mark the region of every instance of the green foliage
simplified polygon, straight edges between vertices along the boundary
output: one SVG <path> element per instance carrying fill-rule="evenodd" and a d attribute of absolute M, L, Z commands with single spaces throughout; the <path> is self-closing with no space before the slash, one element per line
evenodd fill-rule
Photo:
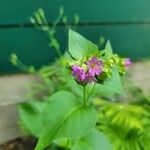
<path fill-rule="evenodd" d="M 93 129 L 96 123 L 96 112 L 91 104 L 86 105 L 83 98 L 82 91 L 82 87 L 77 84 L 70 75 L 70 72 L 67 71 L 64 66 L 66 63 L 66 58 L 68 61 L 68 56 L 65 56 L 60 59 L 54 64 L 48 67 L 44 67 L 35 73 L 40 76 L 46 85 L 49 89 L 46 97 L 43 98 L 47 101 L 45 102 L 37 102 L 37 106 L 32 103 L 25 104 L 20 106 L 20 115 L 21 121 L 27 131 L 34 136 L 39 138 L 39 140 L 36 149 L 41 150 L 45 148 L 51 144 L 56 139 L 65 138 L 74 139 L 74 142 L 80 146 L 81 141 L 82 137 L 87 143 L 91 144 L 93 150 L 95 150 L 98 143 L 96 140 L 91 140 L 95 137 L 100 138 L 96 133 L 92 134 L 93 138 L 89 138 L 86 134 Z M 91 84 L 86 89 L 87 99 L 91 93 Z M 61 89 L 67 89 L 70 93 L 65 91 L 54 93 L 56 91 Z M 71 149 L 76 146 L 72 143 Z M 56 87 L 51 91 L 49 90 L 53 88 L 52 86 Z M 41 104 L 45 106 L 41 108 Z M 56 83 L 54 79 L 54 78 L 56 78 Z M 30 112 L 34 114 L 32 116 Z M 66 76 L 68 77 L 66 81 Z M 62 79 L 63 80 L 59 80 L 59 78 Z M 37 118 L 36 120 L 33 118 Z M 72 132 L 72 128 L 74 129 Z M 103 139 L 102 137 L 101 135 L 101 139 Z M 32 121 L 29 120 L 32 119 Z"/>
<path fill-rule="evenodd" d="M 112 47 L 110 41 L 107 41 L 104 51 L 105 51 L 105 59 L 108 59 L 112 57 L 113 55 Z"/>
<path fill-rule="evenodd" d="M 36 71 L 34 67 L 35 66 L 28 66 L 22 63 L 18 58 L 16 54 L 11 54 L 10 59 L 10 61 L 11 63 L 22 71 L 30 73 L 35 73 Z"/>
<path fill-rule="evenodd" d="M 45 16 L 45 14 L 43 10 L 44 9 L 39 8 L 34 14 L 33 17 L 30 17 L 31 24 L 32 22 L 35 26 L 37 28 L 45 32 L 49 39 L 49 46 L 53 48 L 54 48 L 54 49 L 59 57 L 61 57 L 60 45 L 56 37 L 55 36 L 56 31 L 55 30 L 56 25 L 60 22 L 63 17 L 64 11 L 63 7 L 60 7 L 59 14 L 58 16 L 54 21 L 52 26 L 50 26 Z"/>
<path fill-rule="evenodd" d="M 97 46 L 79 34 L 72 30 L 69 30 L 69 38 L 68 42 L 69 46 L 69 52 L 66 52 L 63 56 L 60 50 L 61 48 L 59 42 L 55 36 L 56 31 L 55 28 L 59 21 L 61 20 L 69 27 L 67 23 L 67 18 L 64 14 L 64 9 L 61 8 L 58 16 L 52 25 L 49 25 L 43 10 L 39 9 L 31 18 L 31 22 L 39 29 L 45 32 L 48 36 L 49 40 L 49 44 L 56 52 L 60 57 L 52 65 L 45 66 L 38 70 L 33 67 L 29 67 L 24 64 L 13 54 L 11 58 L 12 63 L 20 68 L 24 71 L 37 75 L 40 79 L 39 83 L 32 85 L 33 90 L 30 94 L 30 99 L 35 99 L 37 100 L 18 105 L 20 116 L 20 123 L 27 133 L 39 139 L 35 150 L 43 150 L 53 143 L 66 149 L 77 150 L 108 150 L 112 149 L 111 145 L 103 134 L 105 134 L 112 144 L 115 150 L 148 150 L 150 146 L 149 144 L 150 134 L 149 113 L 150 111 L 149 106 L 149 102 L 145 99 L 141 106 L 135 103 L 130 105 L 127 100 L 125 104 L 120 100 L 122 97 L 119 96 L 120 103 L 112 103 L 110 97 L 115 99 L 117 102 L 118 97 L 114 97 L 115 94 L 125 95 L 120 78 L 120 70 L 119 65 L 113 65 L 114 62 L 120 63 L 118 60 L 118 56 L 113 54 L 110 42 L 108 41 L 104 50 L 98 50 Z M 86 59 L 91 57 L 96 56 L 104 59 L 107 63 L 103 71 L 104 71 L 107 78 L 104 82 L 89 84 L 85 87 L 80 86 L 73 78 L 70 71 L 65 67 L 70 61 Z M 109 101 L 103 101 L 98 97 L 105 96 Z M 79 17 L 75 15 L 75 24 L 79 23 Z M 141 102 L 144 98 L 141 95 Z M 45 100 L 43 101 L 36 101 L 38 100 Z M 96 116 L 98 117 L 96 121 Z"/>
<path fill-rule="evenodd" d="M 38 102 L 34 106 L 34 102 L 29 102 L 31 103 L 21 105 L 19 109 L 20 113 L 21 122 L 26 130 L 31 134 L 39 139 L 36 150 L 41 150 L 45 148 L 51 144 L 56 139 L 64 138 L 75 139 L 70 149 L 77 149 L 75 148 L 83 149 L 85 148 L 95 150 L 99 147 L 99 140 L 103 142 L 103 146 L 109 147 L 109 141 L 108 144 L 104 144 L 104 137 L 94 131 L 94 133 L 87 133 L 93 129 L 96 123 L 96 113 L 92 105 L 89 102 L 89 106 L 84 104 L 82 92 L 82 87 L 77 84 L 70 75 L 70 71 L 69 73 L 64 66 L 66 63 L 66 58 L 68 61 L 68 56 L 65 56 L 60 59 L 50 66 L 44 67 L 35 73 L 40 76 L 43 82 L 42 84 L 45 84 L 45 87 L 39 90 L 38 93 L 42 91 L 48 90 L 45 95 L 42 99 L 46 99 L 46 102 Z M 117 93 L 121 94 L 122 90 L 121 81 L 120 83 L 120 78 L 117 67 L 115 67 L 112 73 L 112 77 L 101 85 L 102 90 L 105 86 L 105 92 Z M 81 49 L 88 49 L 89 44 L 89 53 L 84 53 L 87 57 L 90 55 L 95 54 L 99 52 L 97 48 L 93 52 L 93 46 L 90 54 L 91 45 L 95 45 L 90 42 L 81 36 L 80 38 L 83 39 L 83 45 L 80 39 L 81 47 L 78 51 L 82 53 Z M 87 101 L 92 93 L 94 97 L 96 94 L 100 95 L 99 91 L 101 90 L 98 86 L 97 82 L 95 85 L 95 93 L 94 90 L 94 85 L 90 85 L 86 87 L 86 95 Z M 70 35 L 72 40 L 73 38 L 75 42 L 77 37 L 78 40 L 78 34 L 73 31 L 69 31 L 74 33 Z M 62 92 L 55 93 L 59 89 L 65 90 L 64 89 L 69 91 L 72 93 L 66 92 Z M 107 56 L 107 50 L 105 50 L 106 54 Z M 112 89 L 112 86 L 116 87 Z M 68 77 L 66 81 L 66 76 Z M 52 93 L 56 94 L 51 95 Z M 73 51 L 76 49 L 72 49 Z"/>
<path fill-rule="evenodd" d="M 45 148 L 55 139 L 64 137 L 71 138 L 77 138 L 84 136 L 87 132 L 93 128 L 96 122 L 96 113 L 93 107 L 91 106 L 84 106 L 79 103 L 78 100 L 76 100 L 75 96 L 68 92 L 62 91 L 54 94 L 50 96 L 45 105 L 43 117 L 43 127 L 40 135 L 38 144 L 37 145 L 36 150 L 40 150 Z"/>
<path fill-rule="evenodd" d="M 114 93 L 120 94 L 121 95 L 125 95 L 125 92 L 124 92 L 120 78 L 119 71 L 118 73 L 118 68 L 117 66 L 113 66 L 115 67 L 113 68 L 111 77 L 106 80 L 103 84 L 96 84 L 94 93 L 97 94 L 105 96 L 105 95 L 110 96 L 114 95 Z"/>
<path fill-rule="evenodd" d="M 31 101 L 26 103 L 20 104 L 19 103 L 18 108 L 20 116 L 20 121 L 21 129 L 22 127 L 25 131 L 26 132 L 30 135 L 32 135 L 36 137 L 39 137 L 40 130 L 42 125 L 42 115 L 41 115 L 43 111 L 44 103 L 42 102 L 35 101 Z"/>
<path fill-rule="evenodd" d="M 99 112 L 98 118 L 99 122 L 98 128 L 104 133 L 106 134 L 113 144 L 114 149 L 117 150 L 148 150 L 150 146 L 149 142 L 150 138 L 150 122 L 149 124 L 150 115 L 149 117 L 150 108 L 147 104 L 147 106 L 133 105 L 118 103 L 114 103 L 108 102 L 98 99 L 95 102 Z"/>
<path fill-rule="evenodd" d="M 56 36 L 56 28 L 57 24 L 58 24 L 62 21 L 68 30 L 70 27 L 70 26 L 67 20 L 67 17 L 64 12 L 64 8 L 61 6 L 59 10 L 59 13 L 55 20 L 54 20 L 52 25 L 50 25 L 45 16 L 44 10 L 41 8 L 40 8 L 34 13 L 32 17 L 30 17 L 30 20 L 32 24 L 34 24 L 35 27 L 43 31 L 47 36 L 49 40 L 49 46 L 54 49 L 58 56 L 61 57 L 62 55 L 61 49 L 61 45 L 60 45 L 58 40 Z M 79 22 L 79 17 L 80 16 L 76 15 L 74 17 L 74 29 L 76 29 Z"/>
<path fill-rule="evenodd" d="M 97 140 L 101 139 L 102 141 L 103 137 L 94 132 L 91 136 L 85 134 L 89 132 L 87 131 L 93 130 L 94 126 L 96 123 L 96 113 L 92 105 L 90 103 L 87 106 L 83 98 L 82 91 L 82 87 L 77 84 L 69 74 L 71 73 L 65 69 L 64 65 L 66 64 L 66 58 L 68 61 L 68 56 L 64 56 L 52 65 L 47 67 L 43 67 L 43 68 L 35 72 L 36 74 L 40 76 L 46 86 L 47 90 L 47 96 L 43 98 L 46 99 L 46 102 L 37 102 L 34 106 L 34 102 L 27 103 L 19 106 L 21 122 L 26 130 L 34 136 L 39 138 L 39 141 L 37 145 L 36 150 L 41 150 L 45 148 L 55 140 L 63 137 L 66 138 L 76 139 L 75 142 L 75 146 L 73 143 L 73 150 L 76 146 L 81 148 L 82 150 L 84 146 L 91 145 L 90 149 L 96 150 L 98 145 Z M 88 58 L 89 55 L 95 54 L 99 52 L 97 47 L 93 44 L 78 34 L 73 31 L 69 31 L 73 33 L 69 35 L 70 39 L 74 39 L 73 43 L 80 37 L 80 44 L 77 49 L 78 51 L 82 53 L 81 49 L 85 49 L 85 54 Z M 110 90 L 115 83 L 117 88 L 121 89 L 120 82 L 118 82 L 119 75 L 116 68 L 113 72 L 114 72 L 112 78 L 102 85 L 102 87 L 106 86 Z M 86 97 L 84 97 L 88 99 L 92 93 L 94 85 L 90 85 L 86 87 Z M 72 93 L 66 92 L 62 92 L 54 93 L 56 91 L 62 89 L 66 89 Z M 96 48 L 93 52 L 93 45 Z M 100 89 L 96 88 L 98 93 Z M 72 49 L 72 53 L 76 49 Z M 21 62 L 17 60 L 16 62 Z M 68 77 L 66 81 L 66 76 Z M 92 49 L 92 52 L 89 51 Z M 52 93 L 56 94 L 51 95 Z M 86 144 L 83 141 L 85 140 Z M 109 147 L 109 144 L 106 145 Z M 72 128 L 74 129 L 72 132 Z M 88 51 L 86 54 L 87 49 Z"/>
<path fill-rule="evenodd" d="M 71 30 L 69 30 L 69 40 L 68 38 L 69 51 L 73 58 L 78 59 L 82 58 L 84 56 L 86 57 L 92 55 L 96 53 L 98 53 L 98 49 L 96 45 L 91 42 L 79 34 Z"/>
<path fill-rule="evenodd" d="M 105 138 L 103 134 L 98 131 L 99 130 L 94 129 L 93 130 L 89 132 L 86 136 L 82 137 L 79 141 L 76 142 L 72 149 L 73 150 L 97 150 L 101 149 L 106 150 L 111 150 L 112 148 L 110 144 L 106 138 Z"/>
<path fill-rule="evenodd" d="M 69 32 L 69 51 L 71 55 L 75 58 L 80 60 L 81 59 L 83 58 L 83 60 L 85 55 L 85 57 L 96 56 L 94 55 L 103 57 L 103 53 L 104 55 L 104 59 L 108 60 L 110 58 L 113 56 L 112 48 L 110 42 L 108 41 L 104 50 L 102 51 L 104 52 L 99 51 L 96 45 L 86 39 L 77 33 L 71 30 Z M 118 66 L 114 66 L 111 71 L 110 74 L 111 74 L 109 78 L 102 84 L 96 84 L 94 88 L 95 90 L 94 89 L 95 94 L 99 93 L 100 90 L 102 93 L 106 92 L 112 95 L 115 93 L 122 95 L 125 95 L 120 78 L 119 71 L 119 70 Z M 104 68 L 106 69 L 104 70 L 106 73 L 107 75 L 108 70 L 105 70 L 108 68 Z"/>

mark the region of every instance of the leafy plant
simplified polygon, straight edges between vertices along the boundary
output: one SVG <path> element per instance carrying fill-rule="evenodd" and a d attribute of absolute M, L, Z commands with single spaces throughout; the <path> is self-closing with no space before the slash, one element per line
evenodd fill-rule
<path fill-rule="evenodd" d="M 133 103 L 135 104 L 127 104 L 121 103 L 107 102 L 101 99 L 97 99 L 95 102 L 97 107 L 97 109 L 99 112 L 98 118 L 99 122 L 98 127 L 111 141 L 115 150 L 140 150 L 145 149 L 143 150 L 148 150 L 150 146 L 149 143 L 150 138 L 149 129 L 150 131 L 149 114 L 150 110 L 149 105 L 141 105 L 143 106 Z"/>
<path fill-rule="evenodd" d="M 69 33 L 69 51 L 72 56 L 71 58 L 77 58 L 70 60 L 66 64 L 73 72 L 75 71 L 73 67 L 75 66 L 83 71 L 86 71 L 86 75 L 90 73 L 90 69 L 94 69 L 94 65 L 98 72 L 94 72 L 92 77 L 86 79 L 87 75 L 82 81 L 78 75 L 73 73 L 74 78 L 76 81 L 78 86 L 83 89 L 83 95 L 82 97 L 72 94 L 75 92 L 61 91 L 57 92 L 49 96 L 44 103 L 43 113 L 35 113 L 36 117 L 33 114 L 33 120 L 38 116 L 40 123 L 36 123 L 39 125 L 35 128 L 35 121 L 34 124 L 31 122 L 31 130 L 37 129 L 39 132 L 38 134 L 34 133 L 33 134 L 40 139 L 39 140 L 35 149 L 36 150 L 43 150 L 56 139 L 65 138 L 73 140 L 73 143 L 71 149 L 76 149 L 77 146 L 80 149 L 87 147 L 87 149 L 95 149 L 98 145 L 96 147 L 97 142 L 92 142 L 92 138 L 83 138 L 86 137 L 91 133 L 91 130 L 95 130 L 96 120 L 96 111 L 91 102 L 90 97 L 94 89 L 94 85 L 102 84 L 108 87 L 113 85 L 107 83 L 112 82 L 116 84 L 116 87 L 120 90 L 116 91 L 120 93 L 122 92 L 122 87 L 119 78 L 119 71 L 118 69 L 121 62 L 121 67 L 126 66 L 126 60 L 119 57 L 110 53 L 110 48 L 111 47 L 107 48 L 109 43 L 108 43 L 104 52 L 99 51 L 97 47 L 91 42 L 86 39 L 74 31 L 70 30 Z M 87 71 L 83 69 L 87 64 L 92 66 Z M 94 145 L 89 146 L 82 141 L 88 139 L 86 142 L 92 143 Z M 93 135 L 98 137 L 98 131 L 94 131 Z M 32 117 L 29 113 L 26 117 L 27 121 L 28 120 L 28 116 Z M 99 64 L 94 64 L 95 62 L 93 62 L 93 58 L 94 60 Z M 114 82 L 114 77 L 118 82 Z M 73 45 L 78 45 L 77 48 Z M 80 44 L 78 42 L 80 38 Z M 21 105 L 21 111 L 23 108 Z M 76 53 L 73 51 L 78 51 Z M 28 121 L 28 126 L 30 124 Z M 108 69 L 109 71 L 104 70 Z M 76 65 L 82 65 L 80 66 Z"/>
<path fill-rule="evenodd" d="M 148 102 L 145 106 L 140 106 L 137 104 L 124 104 L 123 101 L 112 103 L 110 97 L 113 98 L 114 93 L 115 94 L 125 95 L 119 76 L 125 74 L 126 70 L 131 63 L 130 59 L 125 59 L 113 54 L 110 42 L 108 41 L 104 50 L 99 50 L 97 46 L 79 34 L 69 29 L 68 49 L 63 56 L 60 50 L 60 46 L 58 41 L 55 37 L 55 29 L 56 25 L 61 18 L 66 25 L 67 19 L 65 15 L 63 18 L 63 9 L 60 10 L 59 16 L 54 23 L 52 27 L 50 27 L 46 19 L 43 11 L 40 8 L 31 19 L 32 23 L 47 34 L 49 38 L 50 46 L 54 48 L 59 57 L 52 65 L 45 66 L 38 70 L 37 70 L 32 66 L 26 66 L 14 55 L 12 55 L 12 62 L 24 71 L 37 75 L 41 78 L 41 83 L 34 85 L 33 90 L 38 89 L 32 93 L 30 99 L 43 100 L 45 101 L 31 101 L 24 104 L 20 104 L 18 107 L 20 114 L 20 121 L 22 128 L 31 135 L 39 139 L 35 150 L 42 150 L 52 144 L 58 145 L 66 149 L 79 150 L 97 150 L 102 149 L 107 150 L 112 149 L 111 145 L 102 133 L 104 133 L 113 145 L 114 149 L 133 150 L 143 149 L 147 150 L 149 146 L 148 142 L 149 140 L 149 114 L 148 116 L 149 108 Z M 99 98 L 102 96 L 110 100 L 108 101 L 104 101 Z M 115 96 L 114 99 L 117 100 L 122 97 Z M 92 72 L 92 76 L 88 76 L 91 70 Z M 76 22 L 78 22 L 78 17 L 76 16 Z M 89 69 L 91 66 L 92 70 Z"/>
<path fill-rule="evenodd" d="M 81 90 L 77 90 L 73 87 L 76 87 L 76 84 L 72 85 L 72 81 L 73 81 L 70 77 L 68 83 L 68 79 L 66 82 L 66 76 L 71 76 L 66 70 L 65 68 L 66 58 L 70 57 L 68 53 L 63 54 L 61 50 L 61 46 L 58 39 L 57 38 L 56 34 L 57 32 L 56 27 L 62 20 L 67 30 L 70 26 L 67 20 L 67 17 L 64 12 L 64 8 L 60 7 L 59 13 L 57 18 L 54 20 L 52 24 L 49 24 L 45 16 L 43 9 L 39 8 L 33 15 L 30 19 L 31 23 L 38 29 L 44 32 L 46 36 L 47 36 L 49 40 L 50 52 L 51 54 L 51 51 L 55 51 L 55 52 L 59 58 L 55 60 L 52 64 L 43 66 L 39 69 L 36 69 L 33 65 L 29 66 L 20 61 L 16 54 L 12 54 L 10 58 L 11 63 L 22 71 L 28 73 L 32 74 L 36 76 L 37 76 L 40 81 L 41 82 L 34 83 L 30 83 L 32 84 L 28 87 L 32 90 L 31 91 L 28 96 L 28 99 L 38 99 L 42 100 L 59 89 L 68 90 L 70 89 L 75 91 L 76 95 Z M 72 28 L 76 29 L 79 21 L 79 16 L 75 14 L 74 19 L 74 24 Z"/>

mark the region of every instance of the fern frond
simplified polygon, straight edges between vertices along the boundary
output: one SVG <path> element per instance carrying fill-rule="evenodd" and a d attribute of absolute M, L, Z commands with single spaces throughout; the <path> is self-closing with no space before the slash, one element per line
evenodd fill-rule
<path fill-rule="evenodd" d="M 115 150 L 148 150 L 150 147 L 150 142 L 149 144 L 150 138 L 150 125 L 149 121 L 150 117 L 149 112 L 150 112 L 150 108 L 149 106 L 143 107 L 145 106 L 133 105 L 119 103 L 115 103 L 103 101 L 102 99 L 98 99 L 94 101 L 98 111 L 98 122 L 99 120 L 98 128 L 106 134 L 113 144 Z"/>

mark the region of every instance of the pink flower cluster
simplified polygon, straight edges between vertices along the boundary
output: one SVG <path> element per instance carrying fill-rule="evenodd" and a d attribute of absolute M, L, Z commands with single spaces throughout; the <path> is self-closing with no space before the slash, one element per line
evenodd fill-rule
<path fill-rule="evenodd" d="M 125 58 L 125 67 L 128 68 L 129 68 L 129 67 L 132 63 L 131 59 L 129 58 Z"/>
<path fill-rule="evenodd" d="M 103 61 L 98 59 L 99 58 L 93 57 L 91 58 L 86 62 L 85 63 L 87 67 L 87 70 L 86 70 L 82 67 L 77 65 L 73 65 L 72 68 L 72 74 L 77 82 L 87 84 L 87 83 L 96 82 L 96 76 L 100 75 L 102 73 Z"/>

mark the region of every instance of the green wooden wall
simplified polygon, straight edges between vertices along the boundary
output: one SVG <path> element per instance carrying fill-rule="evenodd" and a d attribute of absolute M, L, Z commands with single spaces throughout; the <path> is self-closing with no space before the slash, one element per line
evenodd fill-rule
<path fill-rule="evenodd" d="M 72 17 L 77 13 L 80 17 L 80 22 L 77 31 L 85 36 L 89 39 L 98 44 L 99 37 L 102 36 L 110 40 L 115 51 L 124 56 L 128 56 L 136 60 L 150 57 L 150 0 L 12 0 L 0 0 L 0 72 L 8 73 L 18 71 L 10 64 L 9 59 L 10 54 L 14 52 L 18 55 L 21 60 L 27 64 L 32 64 L 38 67 L 48 63 L 54 59 L 55 53 L 51 51 L 48 47 L 48 39 L 43 32 L 39 31 L 30 25 L 29 18 L 37 8 L 41 7 L 44 9 L 49 22 L 50 23 L 54 20 L 57 15 L 60 6 L 64 6 L 65 10 L 65 14 L 69 17 L 69 21 L 72 22 Z M 64 26 L 58 26 L 58 32 L 59 32 L 58 36 L 63 50 L 66 45 L 67 38 Z"/>

